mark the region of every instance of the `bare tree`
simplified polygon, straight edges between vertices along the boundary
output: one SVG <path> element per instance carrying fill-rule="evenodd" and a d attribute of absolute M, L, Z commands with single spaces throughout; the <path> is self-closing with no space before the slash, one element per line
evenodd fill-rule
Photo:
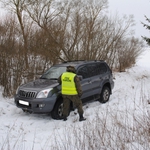
<path fill-rule="evenodd" d="M 0 43 L 0 54 L 1 52 L 0 59 L 0 65 L 1 70 L 0 81 L 1 84 L 4 88 L 4 93 L 3 91 L 4 96 L 11 96 L 16 88 L 17 88 L 16 86 L 21 83 L 20 76 L 22 73 L 23 67 L 23 63 L 22 65 L 24 59 L 18 59 L 18 58 L 20 55 L 18 49 L 21 49 L 22 42 L 19 46 L 19 43 L 16 37 L 17 37 L 17 26 L 15 19 L 10 17 L 7 17 L 4 21 L 0 23 L 1 28 L 0 35 L 1 38 Z M 14 76 L 17 79 L 15 80 L 14 81 Z M 19 69 L 20 67 L 20 71 Z"/>
<path fill-rule="evenodd" d="M 100 12 L 107 7 L 107 0 L 102 1 L 98 3 L 95 3 L 95 1 L 89 1 L 85 3 L 83 0 L 77 0 L 73 1 L 67 0 L 63 2 L 57 3 L 57 7 L 56 8 L 56 3 L 53 2 L 55 1 L 35 1 L 34 4 L 27 8 L 27 11 L 32 19 L 37 23 L 37 25 L 45 31 L 49 37 L 47 38 L 54 44 L 55 42 L 55 50 L 53 51 L 53 55 L 57 54 L 57 57 L 59 53 L 59 59 L 62 60 L 69 60 L 78 59 L 82 58 L 86 56 L 88 58 L 83 58 L 89 60 L 91 56 L 91 50 L 92 52 L 92 58 L 96 52 L 93 52 L 91 49 L 95 46 L 90 46 L 95 44 L 95 34 L 100 26 L 99 25 L 98 18 L 100 18 L 101 17 Z M 83 41 L 84 43 L 84 48 L 83 45 Z"/>
<path fill-rule="evenodd" d="M 125 71 L 125 69 L 132 67 L 136 62 L 136 60 L 138 57 L 142 52 L 143 42 L 136 38 L 132 37 L 131 38 L 127 38 L 123 40 L 120 41 L 120 45 L 124 45 L 122 46 L 124 47 L 120 46 L 117 51 L 115 60 L 116 64 L 114 62 L 114 68 L 119 69 L 117 70 L 121 72 Z"/>
<path fill-rule="evenodd" d="M 116 16 L 114 18 L 108 17 L 106 10 L 108 2 L 108 0 L 94 1 L 96 0 L 73 0 L 75 1 L 67 0 L 64 1 L 52 0 L 0 0 L 14 15 L 7 18 L 4 22 L 0 22 L 0 49 L 1 53 L 0 58 L 0 62 L 1 68 L 5 70 L 0 76 L 0 84 L 5 87 L 4 95 L 7 96 L 12 94 L 19 84 L 26 82 L 32 79 L 35 79 L 37 74 L 41 74 L 50 66 L 61 61 L 81 60 L 105 60 L 111 68 L 118 69 L 119 71 L 123 71 L 134 64 L 137 57 L 141 52 L 142 47 L 142 43 L 131 34 L 130 29 L 134 23 L 133 16 L 125 17 L 123 19 Z M 5 76 L 9 74 L 9 77 Z"/>
<path fill-rule="evenodd" d="M 46 45 L 50 46 L 49 47 L 49 49 L 47 46 L 45 50 L 49 51 L 49 53 L 52 57 L 53 54 L 53 58 L 58 58 L 60 54 L 60 50 L 62 49 L 61 40 L 62 34 L 63 32 L 61 28 L 61 24 L 57 23 L 60 21 L 59 16 L 61 12 L 60 11 L 55 9 L 55 1 L 53 0 L 33 0 L 27 8 L 26 6 L 26 11 L 30 17 L 36 24 L 39 29 L 42 29 L 45 37 L 42 37 L 45 39 L 46 36 L 47 41 Z"/>
<path fill-rule="evenodd" d="M 16 16 L 18 20 L 20 28 L 20 32 L 22 36 L 23 40 L 23 48 L 24 46 L 23 52 L 25 59 L 25 67 L 28 68 L 28 42 L 27 44 L 28 40 L 28 36 L 30 28 L 31 28 L 32 22 L 28 21 L 28 19 L 26 15 L 25 9 L 30 3 L 29 4 L 28 0 L 0 0 L 5 7 L 11 12 L 9 13 L 13 13 L 17 15 Z"/>

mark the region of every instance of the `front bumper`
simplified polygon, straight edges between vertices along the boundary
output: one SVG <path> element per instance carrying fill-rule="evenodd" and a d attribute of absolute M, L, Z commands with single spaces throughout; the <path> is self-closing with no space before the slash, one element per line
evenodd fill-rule
<path fill-rule="evenodd" d="M 17 94 L 14 99 L 15 99 L 15 103 L 17 107 L 30 112 L 37 113 L 50 113 L 52 111 L 57 98 L 56 97 L 54 94 L 52 97 L 48 98 L 40 98 L 30 99 L 19 97 Z M 41 106 L 42 104 L 42 108 Z"/>

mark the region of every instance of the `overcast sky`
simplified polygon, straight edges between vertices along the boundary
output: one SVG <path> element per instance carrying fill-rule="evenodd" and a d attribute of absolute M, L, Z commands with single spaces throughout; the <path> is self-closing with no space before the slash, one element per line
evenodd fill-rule
<path fill-rule="evenodd" d="M 124 14 L 128 15 L 133 14 L 134 16 L 135 22 L 136 24 L 134 28 L 135 30 L 135 35 L 140 38 L 142 34 L 143 35 L 150 37 L 150 31 L 145 29 L 141 23 L 142 22 L 147 23 L 148 25 L 148 23 L 145 18 L 144 16 L 146 15 L 149 19 L 150 17 L 150 0 L 108 0 L 109 2 L 109 9 L 112 14 L 115 13 L 113 14 L 118 13 L 121 17 Z"/>

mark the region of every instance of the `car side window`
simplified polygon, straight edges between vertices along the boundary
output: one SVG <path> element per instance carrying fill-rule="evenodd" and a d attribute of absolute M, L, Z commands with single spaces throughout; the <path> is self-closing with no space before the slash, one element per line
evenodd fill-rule
<path fill-rule="evenodd" d="M 105 64 L 103 63 L 99 63 L 98 66 L 100 72 L 98 73 L 103 74 L 107 72 L 107 68 Z"/>
<path fill-rule="evenodd" d="M 99 69 L 96 64 L 95 62 L 94 64 L 90 64 L 87 66 L 89 71 L 89 76 L 91 77 L 97 75 L 99 75 Z"/>
<path fill-rule="evenodd" d="M 82 75 L 83 79 L 88 78 L 89 77 L 89 73 L 87 68 L 88 67 L 84 66 L 80 68 L 79 69 L 77 72 L 78 75 Z"/>

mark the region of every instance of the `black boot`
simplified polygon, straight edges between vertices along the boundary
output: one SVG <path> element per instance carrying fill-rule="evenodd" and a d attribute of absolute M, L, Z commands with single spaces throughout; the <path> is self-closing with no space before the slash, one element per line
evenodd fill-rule
<path fill-rule="evenodd" d="M 66 121 L 67 119 L 67 117 L 63 118 L 63 121 Z"/>
<path fill-rule="evenodd" d="M 80 115 L 79 121 L 85 121 L 87 119 L 83 117 L 83 115 Z"/>
<path fill-rule="evenodd" d="M 65 121 L 67 120 L 67 117 L 66 116 L 62 116 L 58 119 Z"/>

